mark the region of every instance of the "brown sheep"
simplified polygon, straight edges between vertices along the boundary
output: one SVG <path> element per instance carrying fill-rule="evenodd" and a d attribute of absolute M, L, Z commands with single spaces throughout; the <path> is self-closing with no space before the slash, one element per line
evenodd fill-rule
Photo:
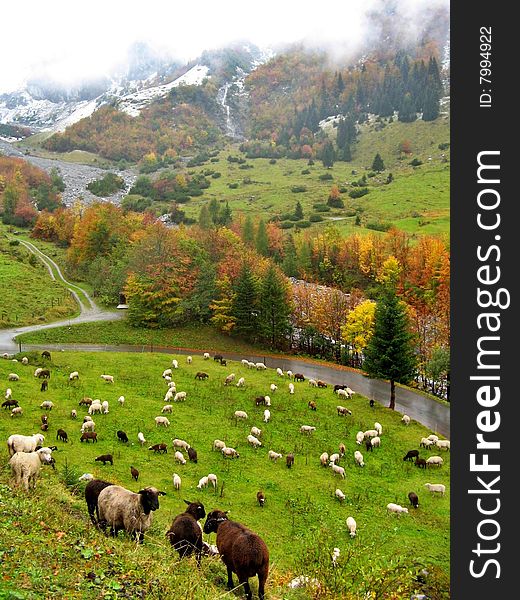
<path fill-rule="evenodd" d="M 297 381 L 305 381 L 305 376 L 303 374 L 299 373 L 295 373 L 294 376 L 294 380 Z"/>
<path fill-rule="evenodd" d="M 288 453 L 286 457 L 286 465 L 289 469 L 290 468 L 293 466 L 294 462 L 294 454 L 292 453 Z"/>
<path fill-rule="evenodd" d="M 317 387 L 322 388 L 328 388 L 327 383 L 323 382 L 322 380 L 318 380 L 317 383 Z"/>
<path fill-rule="evenodd" d="M 154 444 L 147 449 L 152 450 L 156 453 L 167 453 L 167 444 L 165 443 L 161 443 L 157 444 Z"/>
<path fill-rule="evenodd" d="M 202 538 L 202 530 L 198 521 L 206 516 L 203 504 L 199 502 L 191 502 L 183 500 L 188 506 L 185 512 L 180 514 L 175 517 L 166 535 L 174 549 L 178 551 L 180 559 L 195 552 L 198 566 L 200 562 L 203 547 Z"/>
<path fill-rule="evenodd" d="M 61 428 L 57 430 L 57 432 L 56 439 L 60 439 L 61 441 L 66 442 L 68 441 L 68 436 L 66 432 L 62 429 Z"/>
<path fill-rule="evenodd" d="M 43 391 L 47 391 L 48 387 L 48 381 L 49 380 L 45 379 L 44 380 L 41 384 L 40 391 L 45 392 Z"/>
<path fill-rule="evenodd" d="M 14 399 L 11 398 L 3 402 L 1 406 L 6 409 L 12 408 L 14 407 L 18 407 L 19 405 L 18 401 Z"/>
<path fill-rule="evenodd" d="M 42 379 L 46 379 L 50 378 L 50 370 L 48 369 L 43 369 L 39 372 L 38 377 L 38 378 Z"/>
<path fill-rule="evenodd" d="M 195 376 L 195 379 L 202 380 L 204 380 L 208 378 L 209 376 L 207 373 L 203 372 L 197 372 Z"/>
<path fill-rule="evenodd" d="M 91 406 L 92 403 L 92 399 L 90 398 L 85 397 L 79 402 L 79 406 L 85 405 L 86 406 Z"/>
<path fill-rule="evenodd" d="M 49 351 L 45 350 L 41 353 L 41 357 L 47 359 L 51 359 L 51 355 Z"/>
<path fill-rule="evenodd" d="M 308 406 L 311 410 L 315 411 L 317 410 L 317 406 L 315 401 L 310 401 L 308 402 Z"/>
<path fill-rule="evenodd" d="M 132 465 L 130 468 L 132 478 L 136 481 L 138 481 L 139 473 L 139 471 L 135 468 Z"/>
<path fill-rule="evenodd" d="M 95 461 L 100 462 L 102 462 L 104 466 L 108 461 L 112 466 L 113 464 L 113 456 L 110 454 L 103 454 L 105 455 L 101 455 L 96 458 L 95 457 Z"/>
<path fill-rule="evenodd" d="M 257 498 L 258 504 L 262 507 L 264 507 L 265 501 L 265 493 L 264 495 L 263 491 L 258 491 L 257 494 Z"/>
<path fill-rule="evenodd" d="M 89 440 L 91 440 L 94 442 L 92 443 L 97 442 L 97 432 L 86 431 L 81 435 L 80 440 L 80 442 L 86 441 L 88 443 Z"/>
<path fill-rule="evenodd" d="M 258 535 L 241 524 L 228 519 L 226 512 L 215 510 L 209 513 L 203 529 L 206 534 L 216 532 L 216 544 L 222 560 L 227 568 L 228 579 L 227 583 L 229 590 L 234 588 L 232 573 L 235 573 L 238 577 L 240 585 L 243 585 L 247 600 L 252 600 L 252 594 L 248 579 L 258 574 L 258 590 L 259 600 L 265 600 L 265 583 L 267 579 L 269 567 L 269 552 L 265 543 Z"/>
<path fill-rule="evenodd" d="M 414 464 L 420 468 L 426 468 L 426 460 L 421 458 L 416 458 L 415 462 L 416 463 Z"/>

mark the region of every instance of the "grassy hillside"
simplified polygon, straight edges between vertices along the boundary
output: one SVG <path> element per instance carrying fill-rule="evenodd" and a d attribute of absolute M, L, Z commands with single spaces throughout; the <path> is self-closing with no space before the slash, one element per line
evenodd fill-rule
<path fill-rule="evenodd" d="M 174 404 L 170 429 L 156 429 L 153 418 L 161 413 L 166 386 L 160 374 L 172 364 L 164 355 L 53 353 L 49 390 L 42 394 L 33 373 L 39 355 L 30 354 L 30 366 L 0 360 L 0 378 L 7 384 L 7 373 L 17 371 L 21 381 L 8 383 L 24 411 L 23 416 L 13 420 L 5 410 L 0 415 L 0 437 L 5 440 L 11 432 L 30 434 L 39 429 L 42 399 L 53 400 L 55 407 L 49 415 L 50 427 L 45 441 L 58 444 L 56 472 L 46 468 L 30 505 L 19 492 L 2 510 L 11 517 L 2 521 L 1 534 L 7 537 L 29 515 L 29 524 L 16 529 L 17 542 L 37 531 L 39 561 L 20 544 L 0 542 L 1 548 L 12 548 L 3 555 L 9 586 L 28 589 L 38 580 L 39 597 L 50 597 L 54 587 L 62 597 L 125 597 L 126 581 L 139 582 L 131 597 L 170 598 L 215 598 L 223 594 L 224 567 L 218 562 L 205 567 L 198 587 L 178 566 L 163 538 L 173 516 L 184 509 L 183 499 L 200 499 L 208 510 L 219 507 L 263 536 L 270 550 L 273 572 L 268 581 L 268 598 L 307 598 L 309 593 L 281 591 L 292 577 L 303 573 L 317 577 L 322 583 L 325 598 L 403 598 L 416 591 L 449 598 L 449 497 L 432 497 L 423 486 L 426 481 L 449 483 L 449 453 L 442 453 L 445 463 L 441 468 L 424 471 L 401 459 L 429 431 L 418 423 L 402 426 L 399 415 L 383 407 L 370 408 L 367 399 L 356 395 L 347 403 L 354 416 L 343 418 L 336 415 L 337 400 L 330 388 L 319 390 L 297 382 L 294 397 L 288 394 L 287 382 L 270 370 L 264 373 L 248 370 L 234 361 L 225 368 L 198 355 L 190 366 L 179 356 L 179 369 L 173 373 L 178 390 L 187 391 L 187 401 Z M 91 529 L 82 502 L 63 489 L 62 482 L 75 483 L 79 474 L 88 471 L 134 490 L 152 484 L 167 492 L 144 547 L 137 549 L 128 540 L 109 541 Z M 93 416 L 100 441 L 96 444 L 79 443 L 82 408 L 76 422 L 68 416 L 84 395 L 110 401 L 110 414 Z M 372 428 L 376 420 L 383 425 L 382 447 L 370 453 L 361 448 L 367 465 L 363 468 L 354 466 L 355 432 Z M 320 453 L 336 451 L 340 442 L 347 444 L 347 454 L 340 462 L 348 473 L 344 481 L 319 464 Z M 173 437 L 185 438 L 198 451 L 199 463 L 175 464 L 170 444 Z M 400 517 L 385 513 L 388 501 L 407 505 L 408 491 L 415 490 L 420 498 L 420 508 Z M 272 381 L 280 386 L 272 395 L 271 423 L 262 423 L 263 407 L 255 407 L 254 397 L 267 393 Z M 211 449 L 214 438 L 221 438 L 240 452 L 239 460 L 226 460 Z M 156 455 L 137 444 L 137 432 L 142 430 L 149 444 L 165 441 L 170 447 L 167 455 Z M 267 457 L 267 450 L 296 453 L 295 467 L 288 471 L 283 461 L 273 464 Z M 251 425 L 261 427 L 263 447 L 255 451 L 245 441 Z M 198 478 L 211 472 L 218 475 L 218 489 L 196 490 Z M 224 387 L 223 379 L 230 371 L 246 378 L 246 388 Z M 358 521 L 358 535 L 352 540 L 345 529 L 345 518 L 351 515 Z M 62 526 L 54 508 L 47 510 L 44 503 L 50 499 L 69 514 Z M 114 455 L 114 466 L 93 462 L 96 456 L 108 452 Z M 341 548 L 339 567 L 334 570 L 329 561 L 333 547 Z M 70 443 L 55 442 L 55 432 L 61 426 L 69 435 Z M 414 579 L 419 569 L 426 567 L 430 573 L 425 586 Z M 313 436 L 302 436 L 298 429 L 303 423 L 318 427 Z M 171 477 L 176 471 L 183 480 L 181 493 L 174 492 Z M 128 446 L 117 441 L 116 430 L 125 429 L 130 439 Z M 256 491 L 263 488 L 267 499 L 263 509 L 256 504 Z M 235 422 L 233 411 L 246 410 L 250 418 L 245 422 Z M 348 497 L 342 506 L 334 497 L 334 490 L 339 486 Z M 194 374 L 201 369 L 210 374 L 206 382 L 195 381 Z M 131 464 L 141 472 L 138 485 L 130 479 Z M 79 370 L 80 381 L 69 385 L 68 372 Z M 114 374 L 114 385 L 103 383 L 101 373 Z M 73 548 L 84 560 L 67 562 Z M 318 411 L 310 411 L 307 404 L 310 399 L 317 401 Z M 118 396 L 125 395 L 124 407 L 117 403 Z M 7 463 L 7 452 L 2 449 L 2 465 Z M 6 484 L 8 475 L 4 470 L 2 480 Z M 421 450 L 421 455 L 438 454 Z M 49 578 L 54 570 L 58 579 Z"/>

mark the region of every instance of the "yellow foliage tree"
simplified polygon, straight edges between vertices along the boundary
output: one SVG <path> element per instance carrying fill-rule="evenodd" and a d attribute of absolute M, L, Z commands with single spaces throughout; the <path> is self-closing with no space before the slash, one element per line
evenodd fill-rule
<path fill-rule="evenodd" d="M 354 363 L 359 364 L 361 355 L 366 347 L 373 333 L 376 303 L 371 300 L 365 300 L 348 313 L 346 322 L 341 329 L 342 340 L 349 345 L 354 355 Z"/>

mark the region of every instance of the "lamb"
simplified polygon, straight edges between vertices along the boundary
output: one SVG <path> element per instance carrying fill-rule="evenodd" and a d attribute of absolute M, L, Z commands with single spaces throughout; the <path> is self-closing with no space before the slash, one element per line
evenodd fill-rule
<path fill-rule="evenodd" d="M 11 417 L 24 415 L 23 414 L 23 411 L 21 407 L 17 406 L 11 410 Z"/>
<path fill-rule="evenodd" d="M 152 512 L 159 509 L 159 496 L 165 495 L 165 492 L 160 491 L 153 487 L 148 487 L 136 493 L 130 491 L 120 486 L 114 485 L 104 488 L 98 496 L 99 520 L 104 531 L 108 525 L 112 534 L 115 537 L 120 529 L 124 530 L 135 538 L 141 544 L 144 540 L 144 535 L 151 525 L 152 521 Z"/>
<path fill-rule="evenodd" d="M 426 460 L 421 458 L 417 457 L 415 461 L 415 466 L 416 466 L 420 468 L 426 468 Z"/>
<path fill-rule="evenodd" d="M 282 458 L 282 454 L 271 450 L 269 450 L 268 455 L 269 459 L 275 462 L 280 458 Z"/>
<path fill-rule="evenodd" d="M 259 492 L 258 490 L 256 497 L 257 497 L 257 501 L 260 507 L 264 507 L 265 501 L 265 496 L 264 492 L 260 490 Z"/>
<path fill-rule="evenodd" d="M 161 411 L 161 413 L 169 413 L 171 414 L 173 410 L 173 406 L 170 404 L 166 404 L 168 405 L 164 405 Z"/>
<path fill-rule="evenodd" d="M 316 431 L 316 427 L 307 425 L 302 425 L 300 428 L 300 432 L 302 433 L 309 434 L 309 436 L 312 432 Z"/>
<path fill-rule="evenodd" d="M 448 451 L 450 451 L 450 441 L 448 440 L 439 440 L 441 439 L 437 440 L 436 445 L 439 449 L 444 449 Z"/>
<path fill-rule="evenodd" d="M 273 393 L 278 389 L 277 385 L 273 383 L 271 384 L 270 385 L 270 391 Z"/>
<path fill-rule="evenodd" d="M 295 464 L 294 463 L 295 458 L 293 453 L 288 453 L 286 457 L 286 464 L 287 468 L 293 468 L 291 467 Z"/>
<path fill-rule="evenodd" d="M 317 405 L 315 401 L 309 401 L 308 404 L 308 406 L 311 410 L 316 411 L 317 409 Z"/>
<path fill-rule="evenodd" d="M 379 422 L 375 422 L 374 427 L 374 428 L 377 432 L 378 436 L 381 436 L 382 434 L 382 426 Z"/>
<path fill-rule="evenodd" d="M 293 372 L 290 370 L 289 369 L 286 373 L 286 374 L 289 379 L 293 378 Z"/>
<path fill-rule="evenodd" d="M 189 460 L 192 462 L 197 463 L 198 461 L 197 451 L 192 447 L 188 447 L 187 451 Z"/>
<path fill-rule="evenodd" d="M 83 432 L 80 438 L 80 442 L 86 441 L 88 443 L 89 440 L 91 440 L 94 442 L 92 443 L 97 442 L 97 433 L 92 431 L 87 431 Z"/>
<path fill-rule="evenodd" d="M 81 433 L 83 433 L 87 431 L 91 431 L 91 432 L 95 431 L 95 422 L 91 420 L 84 422 L 81 427 Z"/>
<path fill-rule="evenodd" d="M 269 409 L 265 409 L 264 412 L 264 416 L 263 421 L 266 423 L 270 421 L 271 414 Z"/>
<path fill-rule="evenodd" d="M 53 406 L 54 408 L 54 403 L 51 401 L 45 401 L 41 403 L 40 408 L 41 408 L 45 410 L 52 410 Z"/>
<path fill-rule="evenodd" d="M 113 467 L 113 456 L 110 454 L 103 454 L 105 455 L 101 455 L 96 458 L 95 457 L 95 461 L 100 462 L 102 462 L 104 466 L 108 461 Z"/>
<path fill-rule="evenodd" d="M 354 453 L 354 457 L 356 462 L 360 467 L 364 467 L 364 462 L 362 453 L 356 450 Z"/>
<path fill-rule="evenodd" d="M 124 396 L 120 396 L 118 399 L 118 401 L 121 407 L 122 406 L 123 406 L 125 401 L 125 397 Z"/>
<path fill-rule="evenodd" d="M 360 446 L 364 439 L 364 432 L 360 431 L 356 434 L 356 443 Z"/>
<path fill-rule="evenodd" d="M 179 491 L 181 487 L 181 477 L 176 473 L 174 473 L 173 476 L 173 485 L 175 489 L 175 490 Z"/>
<path fill-rule="evenodd" d="M 41 384 L 40 389 L 41 392 L 47 391 L 48 387 L 48 380 L 45 379 Z"/>
<path fill-rule="evenodd" d="M 37 446 L 42 446 L 45 438 L 43 434 L 37 433 L 29 436 L 18 434 L 10 435 L 7 441 L 9 456 L 13 456 L 16 452 L 25 452 L 27 453 L 34 452 Z"/>
<path fill-rule="evenodd" d="M 248 578 L 258 574 L 258 590 L 259 600 L 265 600 L 265 583 L 267 579 L 269 567 L 269 551 L 264 541 L 256 534 L 239 523 L 228 520 L 227 514 L 219 510 L 215 510 L 208 514 L 204 527 L 204 533 L 208 534 L 213 532 L 217 533 L 216 543 L 221 557 L 227 568 L 228 576 L 227 584 L 229 589 L 234 589 L 232 575 L 233 571 L 238 576 L 239 584 L 243 585 L 247 600 L 252 600 L 252 593 L 248 582 Z"/>
<path fill-rule="evenodd" d="M 163 453 L 163 454 L 167 453 L 167 444 L 165 443 L 160 443 L 152 445 L 148 449 L 148 450 L 152 450 L 156 453 Z"/>
<path fill-rule="evenodd" d="M 248 419 L 248 416 L 246 412 L 241 410 L 238 410 L 234 412 L 234 417 L 237 419 Z"/>
<path fill-rule="evenodd" d="M 237 382 L 236 387 L 244 387 L 245 385 L 245 378 L 241 376 Z"/>
<path fill-rule="evenodd" d="M 254 426 L 251 429 L 250 433 L 255 436 L 258 437 L 261 435 L 262 431 L 258 428 Z"/>
<path fill-rule="evenodd" d="M 354 518 L 349 516 L 346 520 L 346 524 L 349 531 L 349 534 L 351 538 L 355 537 L 356 536 L 357 524 Z"/>
<path fill-rule="evenodd" d="M 215 439 L 213 443 L 213 450 L 221 450 L 226 447 L 226 445 L 224 441 L 217 439 Z"/>
<path fill-rule="evenodd" d="M 343 457 L 345 455 L 346 449 L 345 444 L 341 443 L 340 443 L 339 447 L 339 451 L 340 457 Z"/>
<path fill-rule="evenodd" d="M 419 504 L 418 497 L 416 493 L 412 491 L 410 493 L 409 491 L 408 497 L 412 506 L 415 508 L 418 508 Z"/>
<path fill-rule="evenodd" d="M 209 483 L 210 481 L 214 489 L 216 489 L 217 485 L 217 477 L 215 474 L 211 473 L 207 475 Z"/>
<path fill-rule="evenodd" d="M 226 385 L 226 386 L 232 382 L 235 378 L 236 377 L 234 373 L 232 373 L 227 376 L 226 377 L 224 381 L 224 385 Z"/>
<path fill-rule="evenodd" d="M 309 386 L 314 387 L 318 387 L 317 381 L 314 379 L 310 379 L 308 380 Z"/>
<path fill-rule="evenodd" d="M 266 397 L 264 396 L 259 396 L 255 398 L 255 404 L 256 406 L 265 405 L 266 403 Z"/>
<path fill-rule="evenodd" d="M 120 441 L 124 443 L 128 443 L 128 437 L 126 433 L 127 432 L 121 431 L 123 430 L 118 430 L 116 434 L 119 441 Z"/>
<path fill-rule="evenodd" d="M 334 453 L 330 455 L 329 459 L 329 463 L 331 462 L 335 464 L 335 463 L 339 461 L 340 455 L 339 457 L 339 453 Z"/>
<path fill-rule="evenodd" d="M 174 402 L 185 401 L 187 396 L 187 392 L 183 391 L 181 391 L 176 393 L 173 399 Z"/>
<path fill-rule="evenodd" d="M 169 427 L 170 426 L 170 422 L 167 418 L 167 417 L 162 416 L 158 416 L 154 418 L 156 426 L 157 427 L 161 426 L 165 427 Z"/>
<path fill-rule="evenodd" d="M 179 368 L 178 367 L 178 361 L 176 359 L 172 359 L 172 367 L 175 369 Z"/>
<path fill-rule="evenodd" d="M 352 415 L 352 412 L 347 408 L 340 405 L 336 406 L 338 416 L 343 416 L 348 415 L 346 414 Z"/>
<path fill-rule="evenodd" d="M 114 377 L 111 375 L 102 374 L 100 377 L 106 382 L 109 383 L 113 384 L 114 382 Z"/>
<path fill-rule="evenodd" d="M 19 381 L 20 378 L 18 374 L 14 373 L 10 373 L 8 376 L 8 380 L 11 381 Z"/>
<path fill-rule="evenodd" d="M 186 360 L 187 364 L 192 364 L 193 360 L 192 356 L 187 356 Z"/>
<path fill-rule="evenodd" d="M 137 437 L 140 444 L 142 447 L 146 442 L 146 440 L 143 433 L 142 432 L 138 432 Z"/>
<path fill-rule="evenodd" d="M 289 389 L 289 393 L 292 394 L 294 394 L 294 385 L 293 383 L 289 383 L 288 385 Z"/>
<path fill-rule="evenodd" d="M 205 380 L 209 378 L 209 377 L 208 373 L 200 371 L 196 373 L 195 378 L 196 379 L 201 380 Z"/>
<path fill-rule="evenodd" d="M 73 419 L 76 419 L 77 417 L 77 413 L 76 409 L 72 409 L 70 413 L 70 417 Z"/>
<path fill-rule="evenodd" d="M 283 377 L 284 375 L 284 374 L 281 368 L 278 367 L 276 370 L 276 372 L 279 376 Z"/>
<path fill-rule="evenodd" d="M 404 507 L 401 506 L 395 503 L 388 503 L 387 508 L 388 512 L 391 512 L 399 515 L 403 513 L 408 514 L 408 508 Z"/>
<path fill-rule="evenodd" d="M 342 502 L 344 501 L 346 497 L 344 493 L 339 488 L 335 490 L 335 494 L 336 498 L 338 498 L 339 501 Z"/>
<path fill-rule="evenodd" d="M 339 474 L 343 480 L 345 477 L 345 469 L 342 467 L 337 465 L 333 462 L 330 462 L 329 465 L 332 469 L 335 474 Z"/>
<path fill-rule="evenodd" d="M 426 462 L 427 466 L 436 465 L 440 467 L 443 463 L 443 459 L 439 456 L 432 456 L 428 458 L 427 457 Z"/>
<path fill-rule="evenodd" d="M 405 425 L 409 425 L 410 421 L 411 420 L 409 416 L 405 414 L 402 418 L 401 420 Z"/>
<path fill-rule="evenodd" d="M 202 529 L 198 521 L 206 516 L 204 506 L 199 502 L 191 502 L 184 500 L 188 507 L 186 511 L 176 516 L 173 521 L 166 535 L 169 539 L 170 543 L 179 554 L 180 558 L 189 556 L 195 551 L 197 563 L 200 566 L 203 545 L 202 538 Z"/>
<path fill-rule="evenodd" d="M 254 436 L 250 434 L 247 437 L 247 439 L 248 443 L 252 445 L 255 448 L 262 446 L 262 443 Z"/>
<path fill-rule="evenodd" d="M 109 412 L 109 404 L 106 400 L 102 402 L 102 406 L 103 414 L 108 414 Z"/>
<path fill-rule="evenodd" d="M 131 477 L 136 481 L 138 481 L 139 473 L 139 472 L 135 467 L 131 466 L 130 467 Z"/>
<path fill-rule="evenodd" d="M 224 447 L 221 451 L 225 459 L 226 458 L 239 458 L 239 453 L 234 448 L 230 447 Z"/>
<path fill-rule="evenodd" d="M 30 452 L 15 452 L 11 457 L 9 462 L 14 480 L 14 486 L 23 485 L 24 489 L 28 492 L 30 488 L 34 489 L 41 469 L 41 464 L 50 464 L 53 458 L 48 450 L 43 448 L 39 450 Z"/>
<path fill-rule="evenodd" d="M 68 436 L 66 432 L 62 429 L 61 428 L 57 430 L 56 438 L 58 441 L 58 439 L 64 442 L 67 442 L 68 440 Z"/>
<path fill-rule="evenodd" d="M 69 374 L 69 381 L 78 380 L 79 380 L 79 373 L 78 371 L 74 371 Z"/>
<path fill-rule="evenodd" d="M 196 487 L 197 487 L 197 489 L 201 490 L 207 486 L 208 484 L 208 478 L 209 477 L 205 476 L 201 478 L 200 478 L 198 483 Z"/>
<path fill-rule="evenodd" d="M 404 455 L 403 461 L 412 460 L 415 458 L 417 458 L 419 455 L 419 451 L 417 450 L 409 450 L 405 456 Z"/>
<path fill-rule="evenodd" d="M 183 455 L 182 452 L 178 451 L 176 451 L 174 455 L 174 457 L 175 461 L 182 465 L 185 465 L 187 461 L 186 460 Z"/>
<path fill-rule="evenodd" d="M 446 488 L 444 484 L 437 484 L 425 483 L 424 486 L 432 493 L 439 493 L 444 496 Z"/>

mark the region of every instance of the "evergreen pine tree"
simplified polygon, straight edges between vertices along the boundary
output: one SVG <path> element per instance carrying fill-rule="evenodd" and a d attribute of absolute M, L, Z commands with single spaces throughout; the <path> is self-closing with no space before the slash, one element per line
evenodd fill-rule
<path fill-rule="evenodd" d="M 261 218 L 258 223 L 255 243 L 257 252 L 264 256 L 269 256 L 269 241 L 266 226 L 264 221 Z"/>
<path fill-rule="evenodd" d="M 218 224 L 219 219 L 219 215 L 220 209 L 219 204 L 216 198 L 212 198 L 209 203 L 208 207 L 208 211 L 212 222 L 214 225 Z"/>
<path fill-rule="evenodd" d="M 408 326 L 408 319 L 404 303 L 399 300 L 393 286 L 388 285 L 384 287 L 383 292 L 376 306 L 374 326 L 374 332 L 366 348 L 363 369 L 370 377 L 390 380 L 390 401 L 389 408 L 395 409 L 395 382 L 406 384 L 412 380 L 416 366 L 416 359 L 412 339 Z"/>
<path fill-rule="evenodd" d="M 226 203 L 224 207 L 221 207 L 219 214 L 219 218 L 218 220 L 220 225 L 226 226 L 230 224 L 232 221 L 232 212 L 229 206 L 229 204 L 227 200 Z"/>
<path fill-rule="evenodd" d="M 411 122 L 415 121 L 417 117 L 416 112 L 415 106 L 410 93 L 406 93 L 403 99 L 400 107 L 398 116 L 398 120 L 402 122 Z"/>
<path fill-rule="evenodd" d="M 289 235 L 285 243 L 284 248 L 284 257 L 282 263 L 282 269 L 286 276 L 291 277 L 297 277 L 298 275 L 297 254 L 293 236 Z"/>
<path fill-rule="evenodd" d="M 257 283 L 249 266 L 245 262 L 233 286 L 234 296 L 232 304 L 231 315 L 235 321 L 234 331 L 248 339 L 252 340 L 256 337 L 258 325 L 257 295 Z"/>
<path fill-rule="evenodd" d="M 437 95 L 433 86 L 429 86 L 425 93 L 424 106 L 423 105 L 422 121 L 432 121 L 439 117 L 439 100 Z"/>
<path fill-rule="evenodd" d="M 287 291 L 285 283 L 274 265 L 270 265 L 260 284 L 259 305 L 259 331 L 261 336 L 271 347 L 276 348 L 282 347 L 286 341 L 286 337 L 290 329 L 290 321 L 291 309 L 287 299 Z"/>
<path fill-rule="evenodd" d="M 378 172 L 384 171 L 385 170 L 385 166 L 383 160 L 378 152 L 374 158 L 372 165 L 372 170 Z"/>
<path fill-rule="evenodd" d="M 324 146 L 322 152 L 322 163 L 325 168 L 330 168 L 333 166 L 335 159 L 335 153 L 334 148 L 331 142 L 327 141 Z"/>
<path fill-rule="evenodd" d="M 198 223 L 200 227 L 204 229 L 208 229 L 210 228 L 212 223 L 210 214 L 208 208 L 207 204 L 204 204 L 201 208 L 199 214 Z"/>
<path fill-rule="evenodd" d="M 303 209 L 301 205 L 300 201 L 297 201 L 294 214 L 298 219 L 298 220 L 302 220 L 304 218 L 304 214 Z"/>
<path fill-rule="evenodd" d="M 252 220 L 250 216 L 248 215 L 245 220 L 243 225 L 242 232 L 242 237 L 243 241 L 247 244 L 252 245 L 254 241 L 254 230 Z"/>

